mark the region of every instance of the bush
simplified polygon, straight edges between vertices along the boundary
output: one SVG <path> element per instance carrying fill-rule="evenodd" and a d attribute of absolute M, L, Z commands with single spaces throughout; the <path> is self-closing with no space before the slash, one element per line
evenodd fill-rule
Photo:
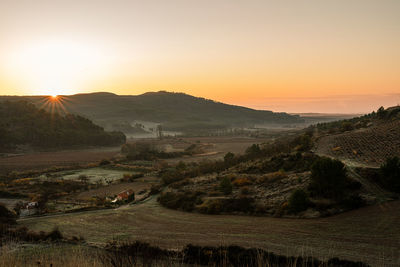
<path fill-rule="evenodd" d="M 380 172 L 381 182 L 384 187 L 389 190 L 395 192 L 400 193 L 400 159 L 397 157 L 392 157 L 387 159 L 385 163 L 380 167 Z"/>
<path fill-rule="evenodd" d="M 219 187 L 219 190 L 226 195 L 228 195 L 232 193 L 232 184 L 229 178 L 225 177 L 221 180 Z"/>
<path fill-rule="evenodd" d="M 245 185 L 250 185 L 252 184 L 252 180 L 251 182 L 248 178 L 237 178 L 239 179 L 235 179 L 232 184 L 238 187 L 247 186 Z"/>
<path fill-rule="evenodd" d="M 341 201 L 341 204 L 344 209 L 352 210 L 353 209 L 357 209 L 365 205 L 365 201 L 357 194 L 353 194 L 345 198 Z"/>
<path fill-rule="evenodd" d="M 341 161 L 323 157 L 314 162 L 311 168 L 311 182 L 309 188 L 310 192 L 315 195 L 329 198 L 340 199 L 343 195 L 347 185 L 348 180 L 347 179 L 345 166 Z"/>
<path fill-rule="evenodd" d="M 297 213 L 303 211 L 307 209 L 309 205 L 309 199 L 307 194 L 304 190 L 300 189 L 296 189 L 291 195 L 289 199 L 288 206 L 289 212 L 293 213 Z"/>
<path fill-rule="evenodd" d="M 175 209 L 177 209 L 185 211 L 193 211 L 196 205 L 203 203 L 200 197 L 201 193 L 199 192 L 187 192 L 181 193 L 167 192 L 161 194 L 158 199 L 159 203 L 164 206 L 168 208 Z"/>

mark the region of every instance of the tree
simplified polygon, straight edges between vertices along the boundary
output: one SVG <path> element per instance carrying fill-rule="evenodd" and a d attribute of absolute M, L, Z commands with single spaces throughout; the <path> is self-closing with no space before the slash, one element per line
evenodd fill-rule
<path fill-rule="evenodd" d="M 307 194 L 304 190 L 300 189 L 296 189 L 291 195 L 289 199 L 288 205 L 289 211 L 293 213 L 297 213 L 303 211 L 307 209 L 309 204 L 309 199 Z"/>
<path fill-rule="evenodd" d="M 235 160 L 235 156 L 232 152 L 228 152 L 224 157 L 224 163 L 227 165 L 231 165 L 233 164 Z"/>
<path fill-rule="evenodd" d="M 324 157 L 322 157 L 313 163 L 311 167 L 311 181 L 309 189 L 313 194 L 324 197 L 339 199 L 343 196 L 344 191 L 346 187 L 347 179 L 345 165 L 341 161 Z"/>
<path fill-rule="evenodd" d="M 228 195 L 232 193 L 232 184 L 229 178 L 225 177 L 221 180 L 219 187 L 220 191 L 226 195 Z"/>
<path fill-rule="evenodd" d="M 382 105 L 377 111 L 377 114 L 378 118 L 383 119 L 386 115 L 387 112 L 386 111 Z"/>

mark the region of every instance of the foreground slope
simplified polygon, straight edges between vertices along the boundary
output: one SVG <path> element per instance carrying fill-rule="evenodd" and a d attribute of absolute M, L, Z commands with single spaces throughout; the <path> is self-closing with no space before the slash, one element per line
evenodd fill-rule
<path fill-rule="evenodd" d="M 312 255 L 321 259 L 328 258 L 333 256 L 353 260 L 361 260 L 375 266 L 396 266 L 400 260 L 400 225 L 397 221 L 400 217 L 400 203 L 397 201 L 365 208 L 326 218 L 314 219 L 289 219 L 227 215 L 207 215 L 182 212 L 164 208 L 158 205 L 154 197 L 147 202 L 131 206 L 125 206 L 115 210 L 106 210 L 22 219 L 18 222 L 36 231 L 48 231 L 57 225 L 60 230 L 68 236 L 81 235 L 90 243 L 97 244 L 103 244 L 112 239 L 122 240 L 133 239 L 145 241 L 168 248 L 180 248 L 189 243 L 204 245 L 213 245 L 234 244 L 249 247 L 257 247 L 285 255 Z"/>

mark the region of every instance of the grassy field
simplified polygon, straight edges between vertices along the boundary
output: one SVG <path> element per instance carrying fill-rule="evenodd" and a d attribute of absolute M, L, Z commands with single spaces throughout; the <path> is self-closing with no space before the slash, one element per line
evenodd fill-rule
<path fill-rule="evenodd" d="M 44 217 L 21 219 L 19 223 L 27 226 L 33 230 L 50 230 L 57 225 L 66 235 L 84 236 L 88 242 L 101 245 L 111 239 L 126 240 L 143 240 L 167 248 L 180 248 L 189 243 L 208 245 L 235 244 L 248 247 L 257 247 L 262 248 L 285 255 L 311 255 L 324 259 L 332 257 L 339 257 L 354 260 L 361 260 L 377 266 L 395 266 L 400 264 L 400 201 L 391 202 L 380 205 L 368 207 L 331 217 L 318 219 L 288 219 L 224 215 L 205 215 L 189 213 L 166 209 L 159 206 L 154 197 L 147 202 L 131 206 L 123 206 L 115 210 L 105 210 Z"/>

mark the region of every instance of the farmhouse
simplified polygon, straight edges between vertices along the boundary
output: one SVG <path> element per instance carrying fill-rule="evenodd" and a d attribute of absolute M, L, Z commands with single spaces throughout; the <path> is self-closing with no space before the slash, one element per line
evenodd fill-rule
<path fill-rule="evenodd" d="M 25 203 L 23 207 L 20 211 L 20 217 L 33 215 L 37 214 L 38 210 L 38 202 L 27 202 L 29 203 Z"/>
<path fill-rule="evenodd" d="M 119 201 L 135 200 L 134 199 L 134 191 L 132 189 L 128 189 L 126 190 L 125 190 L 117 194 L 116 200 Z"/>

